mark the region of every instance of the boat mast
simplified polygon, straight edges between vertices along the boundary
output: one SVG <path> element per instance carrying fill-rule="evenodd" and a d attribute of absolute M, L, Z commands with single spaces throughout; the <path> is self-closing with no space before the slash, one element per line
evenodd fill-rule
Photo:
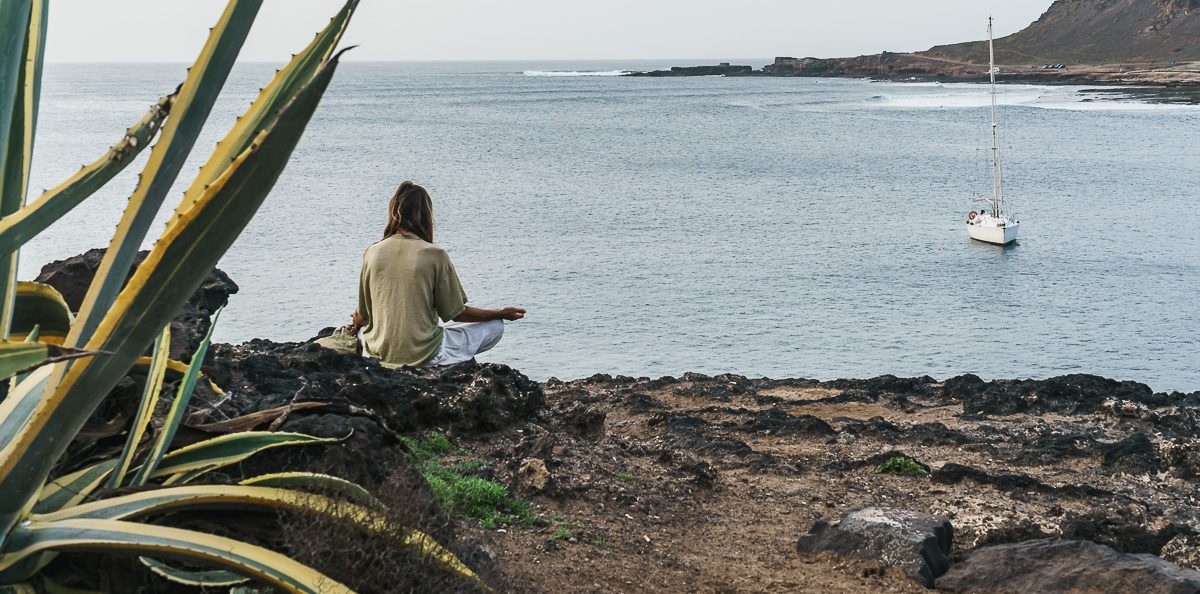
<path fill-rule="evenodd" d="M 989 71 L 991 90 L 991 123 L 993 142 L 993 216 L 1000 217 L 1002 212 L 1003 190 L 1000 148 L 998 140 L 997 107 L 996 80 L 997 68 L 995 64 L 993 33 L 993 19 L 989 15 L 988 26 L 989 48 Z"/>

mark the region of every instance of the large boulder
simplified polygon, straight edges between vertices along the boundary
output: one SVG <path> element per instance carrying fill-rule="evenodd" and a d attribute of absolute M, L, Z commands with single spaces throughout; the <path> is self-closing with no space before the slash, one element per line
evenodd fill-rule
<path fill-rule="evenodd" d="M 209 327 L 211 314 L 226 305 L 230 295 L 237 293 L 239 288 L 222 270 L 214 269 L 171 322 L 171 357 L 176 360 L 189 361 Z M 46 264 L 34 281 L 52 286 L 61 293 L 72 311 L 78 311 L 107 250 L 99 248 L 62 260 Z M 150 252 L 143 251 L 136 256 L 129 278 Z"/>
<path fill-rule="evenodd" d="M 465 431 L 491 431 L 530 419 L 544 405 L 544 395 L 540 386 L 518 371 L 504 365 L 468 363 L 447 367 L 412 369 L 388 369 L 375 360 L 350 353 L 328 349 L 314 343 L 276 343 L 259 338 L 240 345 L 214 345 L 203 371 L 231 394 L 221 399 L 220 411 L 214 411 L 213 420 L 291 404 L 310 402 L 332 402 L 370 410 L 397 432 L 436 427 Z"/>
<path fill-rule="evenodd" d="M 1152 555 L 1120 553 L 1109 547 L 1091 542 L 1054 539 L 1042 539 L 1017 543 L 991 546 L 978 549 L 962 562 L 953 566 L 948 573 L 937 580 L 938 589 L 952 592 L 1039 593 L 1075 593 L 1195 594 L 1200 591 L 1200 571 L 1185 568 Z"/>
<path fill-rule="evenodd" d="M 953 536 L 952 526 L 947 519 L 929 514 L 888 508 L 866 508 L 848 512 L 837 522 L 818 521 L 797 543 L 797 551 L 803 555 L 831 551 L 847 556 L 870 561 L 877 561 L 889 566 L 901 568 L 911 579 L 931 589 L 937 577 L 945 573 L 950 565 L 949 554 Z"/>
<path fill-rule="evenodd" d="M 1002 416 L 1024 413 L 1088 414 L 1100 410 L 1107 399 L 1124 400 L 1151 405 L 1161 405 L 1169 402 L 1167 395 L 1155 395 L 1146 384 L 1129 381 L 1119 381 L 1088 374 L 1072 374 L 1041 380 L 1001 380 L 986 382 L 974 375 L 969 374 L 945 380 L 942 388 L 944 395 L 962 403 L 965 414 L 983 416 Z"/>

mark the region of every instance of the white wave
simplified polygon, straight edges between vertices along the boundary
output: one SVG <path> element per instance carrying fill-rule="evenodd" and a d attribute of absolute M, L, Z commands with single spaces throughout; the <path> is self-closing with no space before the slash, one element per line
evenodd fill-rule
<path fill-rule="evenodd" d="M 603 77 L 622 76 L 630 73 L 630 71 L 622 70 L 594 71 L 561 71 L 527 70 L 522 73 L 526 76 L 537 77 Z"/>
<path fill-rule="evenodd" d="M 1196 106 L 1151 103 L 1135 99 L 1099 93 L 1086 93 L 1083 87 L 1020 85 L 1003 85 L 997 97 L 997 103 L 1001 106 L 1016 106 L 1054 110 L 1099 111 L 1180 109 L 1196 109 Z M 909 92 L 914 85 L 899 83 L 889 89 L 894 93 L 874 95 L 865 100 L 865 104 L 874 107 L 910 109 L 965 109 L 982 108 L 990 105 L 991 99 L 986 86 L 969 84 L 947 84 L 939 92 Z"/>

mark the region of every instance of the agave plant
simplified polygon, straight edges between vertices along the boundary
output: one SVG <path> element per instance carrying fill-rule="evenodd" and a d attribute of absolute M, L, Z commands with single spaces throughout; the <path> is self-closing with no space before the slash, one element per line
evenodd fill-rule
<path fill-rule="evenodd" d="M 48 0 L 0 0 L 0 377 L 9 379 L 9 392 L 0 405 L 0 592 L 31 592 L 54 584 L 43 570 L 61 552 L 139 555 L 149 568 L 169 579 L 199 585 L 230 585 L 250 578 L 288 592 L 350 592 L 348 588 L 272 550 L 229 538 L 166 525 L 182 511 L 215 508 L 309 510 L 353 518 L 367 530 L 395 530 L 362 487 L 332 477 L 303 473 L 282 473 L 251 478 L 236 485 L 195 485 L 212 471 L 233 464 L 267 448 L 324 441 L 304 435 L 262 432 L 234 433 L 171 451 L 171 442 L 198 376 L 209 338 L 187 364 L 168 361 L 169 322 L 252 218 L 280 175 L 338 66 L 334 51 L 358 3 L 350 0 L 325 28 L 272 79 L 218 145 L 188 189 L 150 253 L 129 278 L 136 253 L 204 125 L 261 5 L 261 0 L 231 0 L 177 92 L 160 99 L 109 151 L 66 181 L 26 204 L 42 71 Z M 147 148 L 158 137 L 79 312 L 72 312 L 53 288 L 15 281 L 19 248 L 104 185 Z M 68 446 L 118 382 L 139 364 L 147 375 L 142 400 L 120 455 L 52 477 Z M 467 579 L 477 579 L 459 561 L 424 534 L 410 530 L 405 542 Z M 162 429 L 152 433 L 149 425 L 169 369 L 181 378 Z M 298 489 L 314 486 L 342 494 L 335 498 Z"/>

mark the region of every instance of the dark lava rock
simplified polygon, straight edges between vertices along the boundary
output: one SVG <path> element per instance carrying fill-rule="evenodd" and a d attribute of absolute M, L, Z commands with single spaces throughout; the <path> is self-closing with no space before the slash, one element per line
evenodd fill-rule
<path fill-rule="evenodd" d="M 227 304 L 229 296 L 238 292 L 239 288 L 222 270 L 214 269 L 206 278 L 171 323 L 171 358 L 187 362 L 210 326 L 210 315 Z M 34 281 L 52 286 L 60 292 L 72 311 L 78 311 L 106 251 L 101 248 L 45 265 Z M 129 278 L 150 252 L 143 251 L 136 256 Z"/>
<path fill-rule="evenodd" d="M 231 393 L 221 413 L 233 416 L 297 402 L 336 402 L 370 410 L 394 430 L 405 431 L 434 427 L 447 427 L 463 431 L 490 431 L 528 420 L 544 405 L 544 397 L 541 387 L 516 370 L 503 365 L 468 363 L 449 367 L 416 369 L 388 369 L 373 360 L 349 353 L 335 351 L 310 343 L 278 343 L 258 339 L 239 345 L 214 345 L 205 373 Z"/>
<path fill-rule="evenodd" d="M 968 374 L 947 380 L 941 389 L 948 398 L 963 402 L 964 414 L 982 416 L 988 415 L 999 416 L 1021 413 L 1042 413 L 1083 414 L 1097 412 L 1107 399 L 1127 400 L 1150 405 L 1161 405 L 1165 401 L 1154 394 L 1146 384 L 1129 381 L 1119 381 L 1088 374 L 1075 374 L 1056 377 L 1045 380 L 1026 380 L 985 382 L 976 376 Z"/>
<path fill-rule="evenodd" d="M 1147 433 L 1143 432 L 1137 432 L 1112 445 L 1103 448 L 1103 463 L 1105 467 L 1116 469 L 1131 473 L 1142 474 L 1158 472 L 1160 462 L 1156 447 Z"/>
<path fill-rule="evenodd" d="M 767 432 L 773 435 L 786 436 L 800 435 L 821 436 L 831 436 L 837 433 L 828 423 L 821 419 L 811 415 L 792 416 L 779 407 L 773 408 L 758 412 L 746 425 L 746 429 L 757 432 Z"/>
<path fill-rule="evenodd" d="M 1125 554 L 1092 542 L 1043 539 L 1019 543 L 991 546 L 978 549 L 937 581 L 937 589 L 955 592 L 985 592 L 1008 593 L 1043 592 L 1080 592 L 1158 594 L 1194 594 L 1200 591 L 1200 572 L 1188 569 L 1148 554 Z"/>
<path fill-rule="evenodd" d="M 949 554 L 953 535 L 952 526 L 947 519 L 923 513 L 883 508 L 866 508 L 846 513 L 837 524 L 831 524 L 823 520 L 815 523 L 808 533 L 798 540 L 797 549 L 800 554 L 814 554 L 825 551 L 833 551 L 843 555 L 901 568 L 910 578 L 927 587 L 933 588 L 935 579 L 945 573 L 950 566 Z"/>

